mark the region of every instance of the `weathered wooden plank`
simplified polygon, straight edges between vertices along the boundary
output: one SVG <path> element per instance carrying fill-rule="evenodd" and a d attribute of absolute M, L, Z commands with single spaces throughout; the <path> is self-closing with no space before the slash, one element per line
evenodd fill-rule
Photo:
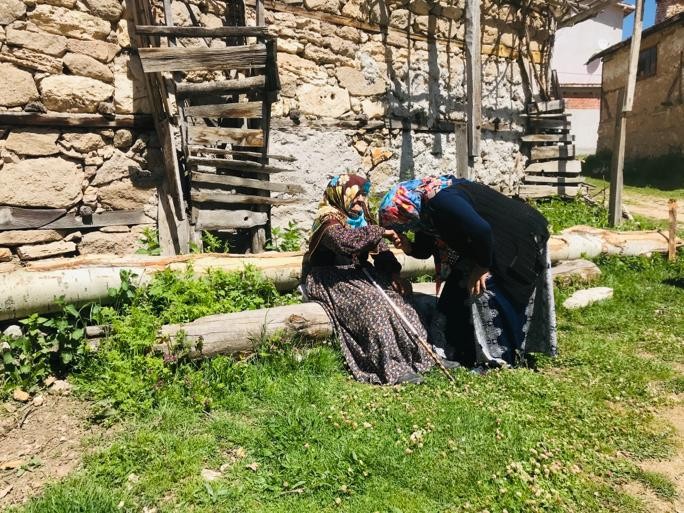
<path fill-rule="evenodd" d="M 255 212 L 246 210 L 201 209 L 193 207 L 193 218 L 196 230 L 247 229 L 267 224 L 268 220 L 268 214 L 264 212 Z"/>
<path fill-rule="evenodd" d="M 223 169 L 253 173 L 267 174 L 293 171 L 292 169 L 282 168 L 268 165 L 264 165 L 257 162 L 223 159 L 200 157 L 190 157 L 188 160 L 188 165 L 203 165 L 213 167 L 217 169 Z"/>
<path fill-rule="evenodd" d="M 28 112 L 15 112 L 1 111 L 0 116 L 0 126 L 44 126 L 86 128 L 130 128 L 149 129 L 154 127 L 152 116 L 146 114 L 126 115 L 116 115 L 112 120 L 97 114 L 67 113 L 51 113 L 47 114 Z"/>
<path fill-rule="evenodd" d="M 534 117 L 529 119 L 530 124 L 533 125 L 535 129 L 562 130 L 569 130 L 571 127 L 571 122 L 566 119 L 550 119 L 540 118 Z"/>
<path fill-rule="evenodd" d="M 575 197 L 580 191 L 580 187 L 576 186 L 565 186 L 561 185 L 557 186 L 545 185 L 521 185 L 518 191 L 518 196 L 524 198 L 539 198 L 557 196 L 562 196 Z"/>
<path fill-rule="evenodd" d="M 581 173 L 581 162 L 576 160 L 560 160 L 558 161 L 549 161 L 533 163 L 527 166 L 525 170 L 525 174 L 544 173 L 575 174 Z"/>
<path fill-rule="evenodd" d="M 277 192 L 283 192 L 291 194 L 296 194 L 304 192 L 303 187 L 297 184 L 290 184 L 280 183 L 255 179 L 244 178 L 220 174 L 194 172 L 190 175 L 193 183 L 200 183 L 249 188 Z"/>
<path fill-rule="evenodd" d="M 555 145 L 553 146 L 536 146 L 531 148 L 531 159 L 534 160 L 551 159 L 574 158 L 575 154 L 575 145 Z"/>
<path fill-rule="evenodd" d="M 254 147 L 262 147 L 264 143 L 263 136 L 263 131 L 259 129 L 252 129 L 230 128 L 198 126 L 188 126 L 188 138 L 190 144 L 205 144 L 228 143 L 241 146 Z"/>
<path fill-rule="evenodd" d="M 298 201 L 294 199 L 282 199 L 251 195 L 233 194 L 218 190 L 199 189 L 193 188 L 191 191 L 191 197 L 193 201 L 200 203 L 244 204 L 259 205 L 279 205 L 290 204 Z"/>
<path fill-rule="evenodd" d="M 561 112 L 565 110 L 565 101 L 561 99 L 542 102 L 533 102 L 529 104 L 527 109 L 528 113 L 532 114 L 539 113 Z"/>
<path fill-rule="evenodd" d="M 584 182 L 580 176 L 576 175 L 572 175 L 568 176 L 564 175 L 547 176 L 545 175 L 534 175 L 530 174 L 525 176 L 525 183 L 535 184 L 579 184 Z"/>
<path fill-rule="evenodd" d="M 481 75 L 482 71 L 481 48 L 481 0 L 465 0 L 465 29 L 466 61 L 467 101 L 466 111 L 467 115 L 468 153 L 470 159 L 480 155 L 480 146 L 482 115 L 482 90 Z"/>
<path fill-rule="evenodd" d="M 262 158 L 263 154 L 260 152 L 251 152 L 247 151 L 226 149 L 205 147 L 193 145 L 189 147 L 190 153 L 200 153 L 225 156 L 229 155 L 233 156 Z M 291 156 L 272 154 L 265 156 L 269 159 L 291 162 L 298 161 L 295 157 Z"/>
<path fill-rule="evenodd" d="M 145 215 L 143 210 L 135 210 L 131 211 L 116 211 L 97 213 L 85 218 L 73 213 L 68 214 L 42 227 L 46 229 L 70 229 L 93 228 L 107 226 L 131 225 L 146 224 L 152 221 Z"/>
<path fill-rule="evenodd" d="M 575 140 L 575 136 L 570 134 L 529 134 L 522 137 L 521 139 L 523 142 L 530 143 L 555 142 L 572 142 Z"/>
<path fill-rule="evenodd" d="M 261 101 L 254 101 L 250 102 L 228 103 L 223 104 L 190 106 L 185 108 L 185 115 L 191 117 L 216 117 L 239 118 L 261 118 L 263 105 Z"/>
<path fill-rule="evenodd" d="M 200 47 L 184 48 L 180 47 L 168 48 L 142 48 L 138 50 L 144 73 L 179 71 L 216 70 L 255 68 L 265 67 L 266 59 L 266 48 L 264 44 L 256 44 L 236 46 L 221 48 L 208 48 Z"/>
<path fill-rule="evenodd" d="M 176 94 L 180 96 L 208 95 L 213 94 L 223 94 L 232 92 L 249 91 L 258 88 L 263 88 L 265 85 L 265 75 L 257 75 L 240 79 L 198 83 L 180 83 L 176 84 Z"/>
<path fill-rule="evenodd" d="M 175 37 L 187 38 L 191 37 L 206 38 L 247 37 L 262 37 L 260 38 L 275 37 L 269 32 L 267 27 L 243 26 L 226 26 L 210 28 L 206 27 L 187 27 L 173 26 L 151 25 L 141 25 L 135 27 L 136 32 L 141 35 Z"/>
<path fill-rule="evenodd" d="M 567 119 L 572 117 L 572 113 L 559 112 L 557 113 L 551 113 L 529 114 L 524 113 L 520 114 L 521 117 L 533 119 Z"/>
<path fill-rule="evenodd" d="M 4 206 L 0 208 L 0 230 L 14 230 L 23 229 L 40 228 L 66 214 L 66 209 L 35 209 Z"/>

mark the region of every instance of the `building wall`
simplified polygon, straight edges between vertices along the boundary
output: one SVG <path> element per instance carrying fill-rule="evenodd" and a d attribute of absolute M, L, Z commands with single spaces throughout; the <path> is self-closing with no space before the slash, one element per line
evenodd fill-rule
<path fill-rule="evenodd" d="M 0 127 L 0 207 L 65 209 L 69 213 L 101 212 L 124 210 L 138 210 L 144 212 L 143 224 L 111 227 L 101 229 L 0 231 L 0 251 L 7 259 L 7 247 L 15 260 L 19 254 L 32 259 L 30 246 L 41 244 L 39 256 L 47 257 L 59 254 L 130 253 L 137 251 L 143 228 L 154 226 L 157 216 L 157 187 L 163 176 L 160 151 L 153 130 L 34 127 Z M 5 0 L 0 5 L 0 111 L 64 114 L 73 121 L 81 114 L 129 115 L 148 111 L 138 60 L 131 57 L 128 27 L 123 4 L 116 0 L 66 1 L 42 3 Z"/>
<path fill-rule="evenodd" d="M 663 21 L 668 18 L 680 13 L 680 12 L 684 12 L 684 0 L 656 0 L 657 5 L 655 23 L 657 24 Z"/>
<path fill-rule="evenodd" d="M 679 23 L 649 35 L 642 40 L 641 48 L 645 49 L 658 44 L 657 71 L 655 75 L 637 80 L 633 112 L 627 118 L 627 135 L 626 158 L 657 156 L 684 150 L 684 104 L 679 94 L 679 89 L 675 87 L 669 104 L 663 104 L 667 100 L 668 92 L 681 72 L 681 56 L 684 51 L 684 23 Z M 619 92 L 626 82 L 628 63 L 629 45 L 604 58 L 603 86 L 602 87 L 604 100 L 599 129 L 599 149 L 612 150 Z"/>

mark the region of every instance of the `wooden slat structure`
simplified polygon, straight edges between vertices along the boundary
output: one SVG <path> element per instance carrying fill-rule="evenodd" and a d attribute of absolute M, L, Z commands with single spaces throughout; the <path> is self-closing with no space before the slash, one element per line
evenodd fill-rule
<path fill-rule="evenodd" d="M 250 245 L 253 252 L 262 251 L 270 230 L 270 206 L 291 202 L 292 196 L 302 192 L 302 188 L 296 185 L 272 182 L 269 178 L 275 173 L 288 172 L 288 168 L 269 165 L 269 157 L 289 163 L 293 158 L 280 155 L 271 156 L 267 153 L 271 106 L 280 87 L 277 68 L 275 37 L 266 27 L 262 0 L 256 2 L 257 26 L 235 26 L 205 27 L 192 20 L 194 26 L 176 26 L 173 19 L 170 0 L 164 0 L 162 22 L 152 19 L 152 15 L 136 17 L 136 33 L 141 42 L 138 52 L 146 76 L 171 75 L 168 103 L 177 105 L 177 111 L 168 117 L 174 118 L 174 130 L 180 134 L 181 166 L 184 170 L 184 194 L 189 200 L 189 241 L 201 244 L 201 231 L 250 230 L 252 241 Z M 213 80 L 198 82 L 191 75 L 196 72 L 211 72 Z M 140 10 L 149 10 L 149 0 L 135 0 Z"/>
<path fill-rule="evenodd" d="M 524 183 L 518 188 L 518 196 L 526 198 L 540 198 L 552 196 L 574 197 L 581 193 L 584 182 L 581 177 L 581 162 L 575 159 L 574 136 L 570 133 L 571 127 L 570 115 L 565 112 L 565 101 L 561 98 L 552 98 L 546 101 L 532 102 L 527 106 L 527 112 L 524 116 L 528 122 L 528 133 L 521 138 L 527 148 L 530 161 L 525 170 Z M 548 95 L 559 93 L 559 88 L 552 88 Z"/>

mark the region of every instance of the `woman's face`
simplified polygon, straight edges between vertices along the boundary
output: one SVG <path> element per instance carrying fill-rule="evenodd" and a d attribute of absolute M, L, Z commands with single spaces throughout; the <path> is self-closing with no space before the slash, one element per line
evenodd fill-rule
<path fill-rule="evenodd" d="M 364 211 L 364 207 L 366 204 L 366 197 L 363 195 L 359 195 L 355 200 L 350 209 L 352 213 L 359 214 Z"/>

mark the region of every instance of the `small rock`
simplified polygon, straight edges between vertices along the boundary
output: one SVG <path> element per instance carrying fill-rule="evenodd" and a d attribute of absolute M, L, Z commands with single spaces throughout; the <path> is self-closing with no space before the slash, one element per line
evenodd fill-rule
<path fill-rule="evenodd" d="M 11 460 L 3 462 L 0 466 L 1 470 L 11 470 L 19 468 L 23 465 L 23 461 L 18 459 L 14 459 L 16 460 Z"/>
<path fill-rule="evenodd" d="M 0 248 L 0 262 L 7 262 L 11 261 L 12 255 L 11 251 L 7 248 Z"/>
<path fill-rule="evenodd" d="M 80 231 L 76 231 L 71 233 L 64 237 L 64 241 L 67 242 L 80 242 L 83 236 L 81 232 Z"/>
<path fill-rule="evenodd" d="M 59 395 L 66 396 L 71 394 L 72 389 L 72 385 L 67 382 L 68 381 L 62 380 L 56 380 L 49 389 L 49 393 L 55 395 Z"/>
<path fill-rule="evenodd" d="M 30 395 L 26 392 L 18 388 L 14 390 L 13 394 L 13 398 L 15 401 L 22 402 L 26 402 L 30 399 Z"/>
<path fill-rule="evenodd" d="M 596 288 L 586 289 L 577 291 L 563 303 L 563 306 L 568 309 L 576 309 L 583 308 L 593 303 L 607 300 L 613 298 L 613 289 L 606 287 L 598 287 Z"/>
<path fill-rule="evenodd" d="M 47 388 L 48 387 L 53 384 L 56 380 L 57 379 L 53 376 L 50 376 L 44 380 L 44 384 Z"/>
<path fill-rule="evenodd" d="M 116 131 L 114 138 L 113 143 L 116 148 L 121 149 L 127 148 L 131 146 L 133 142 L 133 136 L 130 130 L 122 129 Z"/>
<path fill-rule="evenodd" d="M 18 338 L 24 335 L 21 328 L 19 325 L 10 325 L 3 331 L 3 335 L 10 338 Z"/>
<path fill-rule="evenodd" d="M 204 468 L 206 469 L 202 469 L 201 474 L 202 479 L 209 482 L 214 481 L 220 478 L 222 474 L 219 472 L 209 469 Z"/>
<path fill-rule="evenodd" d="M 41 102 L 37 101 L 33 101 L 29 103 L 24 107 L 24 111 L 27 112 L 45 113 L 48 111 L 45 107 Z"/>
<path fill-rule="evenodd" d="M 38 395 L 33 399 L 32 404 L 37 407 L 42 406 L 44 403 L 44 398 L 42 395 Z"/>

